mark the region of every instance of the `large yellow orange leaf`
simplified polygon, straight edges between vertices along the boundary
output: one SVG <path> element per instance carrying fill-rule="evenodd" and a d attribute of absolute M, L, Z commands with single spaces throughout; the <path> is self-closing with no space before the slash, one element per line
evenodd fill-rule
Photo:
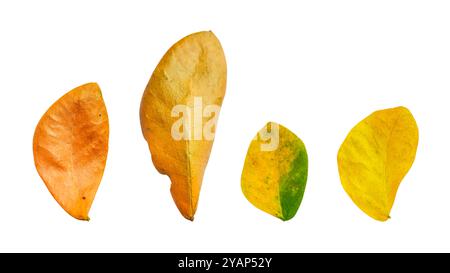
<path fill-rule="evenodd" d="M 408 109 L 404 107 L 398 107 L 374 112 L 355 126 L 350 132 L 342 144 L 338 153 L 338 165 L 342 186 L 357 206 L 367 214 L 376 220 L 385 221 L 390 218 L 390 213 L 400 183 L 411 167 L 414 161 L 418 144 L 418 128 L 414 118 Z"/>
<path fill-rule="evenodd" d="M 163 57 L 153 73 L 143 95 L 140 110 L 140 118 L 143 135 L 148 143 L 154 165 L 160 173 L 168 175 L 171 180 L 171 192 L 178 209 L 185 218 L 192 220 L 196 211 L 201 186 L 204 173 L 209 157 L 213 142 L 216 123 L 221 105 L 225 94 L 226 84 L 226 63 L 224 53 L 219 41 L 212 32 L 198 32 L 185 37 L 172 46 Z"/>
<path fill-rule="evenodd" d="M 53 104 L 41 118 L 36 128 L 33 141 L 33 149 L 35 165 L 40 176 L 52 195 L 65 211 L 75 218 L 82 220 L 89 220 L 88 214 L 101 180 L 106 162 L 108 147 L 109 129 L 108 116 L 99 86 L 95 83 L 89 83 L 76 88 L 66 94 Z"/>

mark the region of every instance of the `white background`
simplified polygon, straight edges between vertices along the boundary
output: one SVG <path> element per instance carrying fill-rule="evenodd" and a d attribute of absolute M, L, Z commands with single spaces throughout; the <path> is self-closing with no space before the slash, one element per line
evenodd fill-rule
<path fill-rule="evenodd" d="M 250 251 L 254 252 L 441 251 L 450 251 L 450 183 L 449 179 L 450 125 L 450 2 L 446 1 L 257 1 L 100 1 L 0 1 L 0 251 L 141 251 L 145 252 Z M 168 48 L 184 36 L 202 30 L 212 30 L 222 42 L 228 62 L 228 85 L 213 149 L 206 172 L 195 222 L 189 222 L 180 215 L 171 198 L 169 179 L 156 172 L 140 130 L 139 107 L 141 97 L 152 71 Z M 32 152 L 32 138 L 37 122 L 50 105 L 66 92 L 77 86 L 92 81 L 98 82 L 102 89 L 110 120 L 110 148 L 104 176 L 90 213 L 91 222 L 77 221 L 64 212 L 51 196 L 35 170 Z M 389 221 L 382 223 L 369 218 L 355 206 L 340 185 L 336 160 L 337 151 L 349 130 L 372 111 L 400 105 L 408 107 L 416 117 L 420 131 L 420 141 L 416 161 L 400 187 Z M 296 217 L 287 223 L 255 209 L 241 194 L 240 176 L 248 144 L 257 131 L 269 120 L 283 124 L 304 140 L 309 154 L 310 165 L 308 182 L 304 198 Z"/>

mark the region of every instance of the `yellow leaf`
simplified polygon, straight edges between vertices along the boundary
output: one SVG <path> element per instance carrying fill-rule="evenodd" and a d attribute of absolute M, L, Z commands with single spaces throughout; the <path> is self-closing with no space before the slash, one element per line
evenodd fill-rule
<path fill-rule="evenodd" d="M 226 65 L 224 53 L 219 41 L 212 32 L 198 32 L 184 38 L 171 47 L 163 57 L 153 73 L 143 95 L 140 110 L 140 118 L 143 135 L 148 143 L 154 165 L 160 173 L 168 175 L 171 180 L 171 192 L 178 209 L 185 218 L 192 220 L 196 211 L 201 186 L 205 168 L 208 161 L 213 142 L 216 123 L 221 105 L 225 94 L 226 82 Z"/>
<path fill-rule="evenodd" d="M 89 220 L 88 214 L 101 180 L 106 162 L 108 148 L 109 126 L 107 113 L 99 86 L 95 83 L 90 83 L 74 89 L 66 94 L 53 104 L 41 118 L 35 130 L 33 142 L 33 150 L 35 163 L 37 170 L 50 192 L 59 204 L 72 216 L 81 220 Z"/>
<path fill-rule="evenodd" d="M 341 146 L 338 155 L 338 165 L 342 186 L 357 206 L 367 214 L 376 220 L 385 221 L 390 218 L 390 212 L 394 202 L 398 187 L 414 162 L 419 139 L 418 128 L 414 118 L 408 109 L 404 107 L 398 107 L 374 112 L 355 126 L 350 132 Z"/>

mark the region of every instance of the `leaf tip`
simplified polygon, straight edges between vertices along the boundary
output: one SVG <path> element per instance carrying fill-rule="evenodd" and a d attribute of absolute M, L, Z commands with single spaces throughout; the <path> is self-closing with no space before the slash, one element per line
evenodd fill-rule
<path fill-rule="evenodd" d="M 84 216 L 83 215 L 79 216 L 71 215 L 73 217 L 78 220 L 89 222 L 90 221 L 90 217 L 88 215 Z"/>
<path fill-rule="evenodd" d="M 294 215 L 288 216 L 281 215 L 281 216 L 276 217 L 278 218 L 284 222 L 286 222 L 290 220 L 294 217 Z"/>

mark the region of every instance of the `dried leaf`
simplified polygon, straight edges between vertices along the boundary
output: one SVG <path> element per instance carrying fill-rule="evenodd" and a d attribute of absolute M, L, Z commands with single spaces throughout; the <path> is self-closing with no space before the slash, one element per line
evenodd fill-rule
<path fill-rule="evenodd" d="M 90 209 L 102 177 L 106 161 L 108 149 L 109 126 L 107 113 L 99 86 L 95 83 L 90 83 L 76 88 L 66 94 L 53 104 L 43 116 L 36 127 L 33 143 L 33 149 L 35 164 L 38 172 L 52 195 L 61 206 L 65 210 L 72 216 L 81 220 L 89 220 L 88 213 Z"/>
<path fill-rule="evenodd" d="M 173 45 L 163 57 L 153 73 L 142 98 L 140 112 L 140 118 L 143 135 L 148 143 L 154 165 L 160 173 L 168 175 L 172 181 L 171 192 L 178 209 L 185 218 L 192 220 L 196 211 L 201 186 L 205 168 L 208 161 L 213 142 L 215 127 L 221 105 L 225 94 L 226 82 L 226 66 L 225 57 L 219 41 L 212 32 L 200 32 L 189 35 Z"/>
<path fill-rule="evenodd" d="M 308 170 L 308 159 L 306 149 L 302 141 L 294 134 L 286 128 L 270 121 L 258 134 L 251 143 L 248 150 L 243 169 L 241 179 L 241 185 L 243 193 L 250 203 L 265 212 L 279 218 L 284 221 L 288 220 L 294 217 L 301 203 L 306 185 Z"/>
<path fill-rule="evenodd" d="M 409 170 L 414 161 L 418 144 L 418 128 L 414 118 L 408 109 L 404 107 L 398 107 L 374 112 L 355 126 L 350 132 L 340 148 L 338 155 L 338 167 L 342 185 L 355 204 L 368 215 L 377 220 L 384 221 L 388 220 L 398 188 L 402 180 Z"/>

